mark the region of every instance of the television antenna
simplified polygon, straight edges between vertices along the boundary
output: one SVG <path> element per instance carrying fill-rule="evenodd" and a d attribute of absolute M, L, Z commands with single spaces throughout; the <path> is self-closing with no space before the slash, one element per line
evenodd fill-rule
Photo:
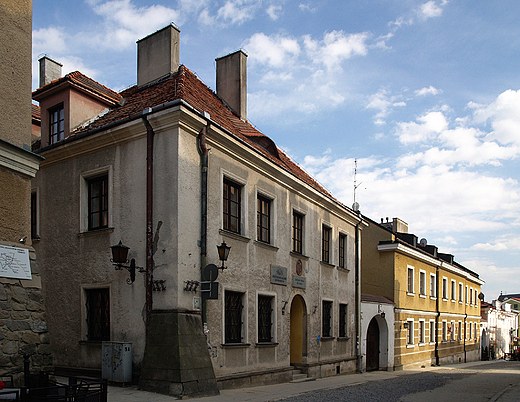
<path fill-rule="evenodd" d="M 352 207 L 353 210 L 357 212 L 359 211 L 359 204 L 360 203 L 356 202 L 356 191 L 357 189 L 362 183 L 357 184 L 357 159 L 355 159 L 354 179 L 354 193 L 353 191 L 354 201 Z"/>

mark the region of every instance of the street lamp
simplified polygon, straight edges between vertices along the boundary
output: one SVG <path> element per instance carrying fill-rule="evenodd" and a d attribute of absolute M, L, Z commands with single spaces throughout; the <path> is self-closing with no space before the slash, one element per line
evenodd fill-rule
<path fill-rule="evenodd" d="M 142 273 L 146 271 L 144 268 L 136 266 L 135 259 L 132 258 L 130 261 L 130 265 L 124 265 L 128 263 L 127 257 L 130 248 L 122 243 L 121 239 L 117 245 L 111 246 L 112 256 L 111 262 L 115 265 L 115 270 L 122 270 L 123 268 L 129 271 L 130 275 L 130 278 L 127 278 L 126 282 L 130 285 L 135 281 L 135 275 L 136 269 Z"/>
<path fill-rule="evenodd" d="M 224 264 L 228 257 L 230 250 L 231 247 L 226 245 L 225 241 L 223 241 L 221 245 L 217 246 L 220 262 L 221 260 L 222 265 L 218 268 L 223 270 L 228 268 L 224 265 Z"/>

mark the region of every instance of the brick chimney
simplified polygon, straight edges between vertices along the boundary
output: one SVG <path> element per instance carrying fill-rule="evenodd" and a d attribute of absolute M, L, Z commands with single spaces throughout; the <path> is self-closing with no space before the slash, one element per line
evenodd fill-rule
<path fill-rule="evenodd" d="M 39 66 L 40 70 L 39 75 L 39 86 L 40 88 L 62 77 L 62 64 L 59 63 L 51 59 L 47 56 L 43 56 L 43 57 L 39 59 Z"/>
<path fill-rule="evenodd" d="M 163 77 L 178 72 L 179 64 L 180 34 L 180 30 L 172 24 L 144 38 L 137 41 L 138 47 L 137 74 L 137 85 L 139 87 Z"/>
<path fill-rule="evenodd" d="M 217 59 L 216 60 L 217 72 L 216 81 L 217 93 L 231 109 L 237 115 L 243 120 L 247 120 L 247 55 L 241 50 Z"/>

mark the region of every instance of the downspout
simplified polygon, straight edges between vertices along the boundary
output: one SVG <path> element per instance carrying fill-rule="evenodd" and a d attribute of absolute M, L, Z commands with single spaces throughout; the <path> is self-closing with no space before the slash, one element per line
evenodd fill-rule
<path fill-rule="evenodd" d="M 439 343 L 438 339 L 439 331 L 439 321 L 440 317 L 439 302 L 440 295 L 439 294 L 439 279 L 440 269 L 439 264 L 436 268 L 436 308 L 435 331 L 435 362 L 436 366 L 440 366 L 439 351 Z"/>
<path fill-rule="evenodd" d="M 207 212 L 208 164 L 208 159 L 209 151 L 206 145 L 206 140 L 207 130 L 209 126 L 209 122 L 202 128 L 198 135 L 197 139 L 198 151 L 200 155 L 201 171 L 201 213 L 200 236 L 200 282 L 204 281 L 203 272 L 207 264 Z M 206 300 L 202 298 L 201 308 L 202 312 L 202 322 L 204 326 L 207 322 L 207 307 Z"/>
<path fill-rule="evenodd" d="M 150 108 L 144 110 L 142 119 L 147 131 L 147 164 L 146 187 L 146 271 L 145 275 L 146 279 L 145 287 L 146 291 L 146 311 L 145 316 L 146 330 L 148 330 L 151 315 L 153 299 L 152 300 L 153 278 L 153 270 L 154 266 L 153 255 L 153 159 L 154 131 L 146 116 L 151 112 Z"/>
<path fill-rule="evenodd" d="M 464 341 L 464 363 L 468 362 L 467 361 L 466 341 L 467 329 L 467 317 L 468 315 L 466 311 L 465 315 L 464 324 L 464 333 L 463 337 Z"/>
<path fill-rule="evenodd" d="M 362 374 L 362 369 L 360 347 L 360 341 L 361 337 L 360 330 L 360 305 L 361 301 L 360 288 L 360 250 L 359 252 L 360 244 L 360 226 L 361 220 L 356 224 L 355 239 L 355 301 L 356 329 L 356 347 L 357 367 L 357 371 Z"/>

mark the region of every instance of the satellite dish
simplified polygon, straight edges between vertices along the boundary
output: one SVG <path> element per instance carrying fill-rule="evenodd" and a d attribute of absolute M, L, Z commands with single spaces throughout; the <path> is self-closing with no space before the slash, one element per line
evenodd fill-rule
<path fill-rule="evenodd" d="M 427 240 L 426 238 L 422 238 L 420 241 L 420 245 L 423 247 L 425 247 L 427 244 Z"/>
<path fill-rule="evenodd" d="M 358 202 L 354 202 L 352 206 L 352 209 L 356 212 L 360 211 L 359 210 L 359 204 Z"/>

